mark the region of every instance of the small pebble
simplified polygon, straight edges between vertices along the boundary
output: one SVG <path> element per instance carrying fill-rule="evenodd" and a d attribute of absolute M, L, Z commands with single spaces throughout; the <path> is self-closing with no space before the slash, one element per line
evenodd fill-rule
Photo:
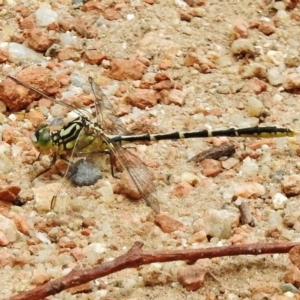
<path fill-rule="evenodd" d="M 265 109 L 263 103 L 255 97 L 250 97 L 248 100 L 247 106 L 247 110 L 248 110 L 250 116 L 257 117 L 259 117 Z"/>
<path fill-rule="evenodd" d="M 283 81 L 282 86 L 283 84 L 284 89 L 289 90 L 295 89 L 299 89 L 300 87 L 300 74 L 296 73 L 292 73 L 287 75 L 286 76 Z"/>
<path fill-rule="evenodd" d="M 243 161 L 240 172 L 245 176 L 250 175 L 256 175 L 259 169 L 259 167 L 256 161 L 256 160 L 249 158 L 251 157 L 246 157 Z"/>
<path fill-rule="evenodd" d="M 283 227 L 283 222 L 282 217 L 280 212 L 276 211 L 272 211 L 269 213 L 268 220 L 268 231 L 267 235 L 276 238 L 278 238 L 282 231 Z"/>
<path fill-rule="evenodd" d="M 266 191 L 264 186 L 256 182 L 250 182 L 246 183 L 242 183 L 234 187 L 234 196 L 236 197 L 240 197 L 245 198 L 254 197 L 256 198 L 264 195 Z"/>
<path fill-rule="evenodd" d="M 300 175 L 296 174 L 292 174 L 294 175 L 289 175 L 284 177 L 284 178 L 281 182 L 281 184 L 283 191 L 286 196 L 292 196 L 299 195 L 300 193 L 300 187 L 299 183 L 300 179 Z"/>
<path fill-rule="evenodd" d="M 35 208 L 36 208 L 38 212 L 43 212 L 52 210 L 51 209 L 51 204 L 53 197 L 58 189 L 60 185 L 59 183 L 51 183 L 53 184 L 48 184 L 46 185 L 33 188 L 34 197 L 35 201 Z"/>
<path fill-rule="evenodd" d="M 290 283 L 294 285 L 297 289 L 298 288 L 300 287 L 300 271 L 296 266 L 292 266 L 286 273 L 284 276 L 284 280 L 286 283 Z"/>
<path fill-rule="evenodd" d="M 188 183 L 192 186 L 196 186 L 199 182 L 200 180 L 198 176 L 192 173 L 188 172 L 185 172 L 181 174 L 181 180 Z"/>
<path fill-rule="evenodd" d="M 235 222 L 236 216 L 226 210 L 222 210 L 210 209 L 205 212 L 204 220 L 206 229 L 207 236 L 216 237 L 219 239 L 228 239 L 231 235 L 231 228 L 233 223 Z"/>
<path fill-rule="evenodd" d="M 178 272 L 177 277 L 178 281 L 183 285 L 183 287 L 190 291 L 194 291 L 204 286 L 205 276 L 207 272 L 207 268 L 201 265 L 200 261 L 194 265 L 185 267 L 180 269 Z"/>
<path fill-rule="evenodd" d="M 160 227 L 162 231 L 166 233 L 170 233 L 174 231 L 180 230 L 181 232 L 184 228 L 184 226 L 183 224 L 172 217 L 166 214 L 165 214 L 162 213 L 155 216 L 155 223 Z"/>
<path fill-rule="evenodd" d="M 230 170 L 231 169 L 239 163 L 239 160 L 237 158 L 231 157 L 221 162 L 223 168 L 227 170 Z"/>
<path fill-rule="evenodd" d="M 40 8 L 37 9 L 35 13 L 36 21 L 37 26 L 47 26 L 53 23 L 58 21 L 58 15 L 56 11 L 52 10 L 51 6 L 48 4 L 43 3 Z"/>
<path fill-rule="evenodd" d="M 288 199 L 286 196 L 280 193 L 276 193 L 272 198 L 272 201 L 274 209 L 283 209 L 285 206 Z"/>
<path fill-rule="evenodd" d="M 242 38 L 234 41 L 231 46 L 231 50 L 234 55 L 244 55 L 249 54 L 253 56 L 255 53 L 255 49 L 252 43 L 247 39 L 242 39 Z"/>
<path fill-rule="evenodd" d="M 267 77 L 268 81 L 271 85 L 276 86 L 282 84 L 283 80 L 283 75 L 277 67 L 274 67 L 267 70 Z"/>
<path fill-rule="evenodd" d="M 15 224 L 13 221 L 0 214 L 0 225 L 1 231 L 5 237 L 5 240 L 7 239 L 7 242 L 10 243 L 15 242 L 17 239 L 19 235 L 19 233 Z M 2 244 L 4 240 L 4 239 L 2 239 Z"/>
<path fill-rule="evenodd" d="M 153 264 L 151 265 L 143 268 L 141 272 L 141 273 L 143 280 L 145 286 L 153 286 L 165 284 L 169 283 L 173 281 L 173 277 L 167 272 L 160 269 L 162 268 L 158 267 L 158 264 L 157 264 Z"/>
<path fill-rule="evenodd" d="M 289 257 L 292 263 L 298 268 L 300 268 L 300 246 L 296 246 L 292 248 L 289 252 Z"/>

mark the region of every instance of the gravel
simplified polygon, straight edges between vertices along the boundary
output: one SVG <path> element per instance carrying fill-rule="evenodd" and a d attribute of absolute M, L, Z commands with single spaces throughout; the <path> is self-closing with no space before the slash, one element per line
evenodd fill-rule
<path fill-rule="evenodd" d="M 19 186 L 16 196 L 22 206 L 14 206 L 5 200 L 5 191 L 1 191 L 0 258 L 1 298 L 8 297 L 64 275 L 73 269 L 91 267 L 98 263 L 110 261 L 124 253 L 137 241 L 143 241 L 147 250 L 201 248 L 242 243 L 292 241 L 299 241 L 299 139 L 295 138 L 266 139 L 232 138 L 217 138 L 165 141 L 134 146 L 137 154 L 153 173 L 162 213 L 156 217 L 143 200 L 130 200 L 116 187 L 121 180 L 111 177 L 109 161 L 105 156 L 97 161 L 104 177 L 91 186 L 75 187 L 66 179 L 58 195 L 59 211 L 51 211 L 51 202 L 60 185 L 66 166 L 58 161 L 53 169 L 43 176 L 35 178 L 38 173 L 50 165 L 49 153 L 40 155 L 31 143 L 31 135 L 42 121 L 49 123 L 58 116 L 68 121 L 77 116 L 63 107 L 50 103 L 7 79 L 7 75 L 18 76 L 44 92 L 82 109 L 94 103 L 88 81 L 89 75 L 103 88 L 129 131 L 135 133 L 148 133 L 274 125 L 296 129 L 300 127 L 299 26 L 300 14 L 298 1 L 159 1 L 151 0 L 123 2 L 63 1 L 45 5 L 33 0 L 23 4 L 7 1 L 1 5 L 2 28 L 0 39 L 1 82 L 0 87 L 0 162 L 2 186 Z M 209 261 L 203 272 L 200 260 L 191 266 L 184 262 L 161 263 L 116 273 L 90 283 L 81 290 L 64 291 L 48 299 L 261 299 L 297 299 L 298 270 L 290 271 L 292 265 L 287 255 L 219 258 Z M 233 142 L 236 152 L 224 161 L 205 160 L 199 164 L 186 161 L 203 150 Z M 254 219 L 255 227 L 239 224 L 240 212 L 234 204 L 245 200 Z M 189 268 L 202 272 L 191 292 L 189 283 Z M 120 166 L 116 166 L 117 176 L 121 175 Z"/>

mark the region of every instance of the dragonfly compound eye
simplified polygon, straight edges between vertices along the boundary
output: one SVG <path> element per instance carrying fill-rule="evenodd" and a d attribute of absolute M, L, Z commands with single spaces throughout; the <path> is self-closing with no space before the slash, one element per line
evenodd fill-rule
<path fill-rule="evenodd" d="M 52 147 L 52 140 L 49 126 L 48 126 L 44 124 L 40 126 L 39 127 L 35 133 L 32 138 L 32 140 L 36 148 L 41 152 L 48 152 Z"/>

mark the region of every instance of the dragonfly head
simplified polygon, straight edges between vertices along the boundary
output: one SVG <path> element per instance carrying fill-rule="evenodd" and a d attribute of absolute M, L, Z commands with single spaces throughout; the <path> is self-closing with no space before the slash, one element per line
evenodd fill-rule
<path fill-rule="evenodd" d="M 31 138 L 33 143 L 37 150 L 38 150 L 42 153 L 48 153 L 52 147 L 52 141 L 51 137 L 50 128 L 49 126 L 45 124 L 41 124 L 37 129 L 36 132 L 32 134 Z"/>

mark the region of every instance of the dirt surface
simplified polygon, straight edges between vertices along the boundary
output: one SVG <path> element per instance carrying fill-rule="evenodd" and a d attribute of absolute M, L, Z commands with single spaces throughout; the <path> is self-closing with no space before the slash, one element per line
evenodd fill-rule
<path fill-rule="evenodd" d="M 126 178 L 119 179 L 111 177 L 108 159 L 101 160 L 104 179 L 89 187 L 74 187 L 66 180 L 57 197 L 58 207 L 67 202 L 67 208 L 50 210 L 51 199 L 60 184 L 65 165 L 57 162 L 55 169 L 36 179 L 36 175 L 52 162 L 49 153 L 40 155 L 31 142 L 31 135 L 42 122 L 50 123 L 57 116 L 63 117 L 66 123 L 75 117 L 67 109 L 38 96 L 8 79 L 8 75 L 15 76 L 50 95 L 77 107 L 87 107 L 94 102 L 88 78 L 92 77 L 104 90 L 114 105 L 116 112 L 130 133 L 157 133 L 265 126 L 285 127 L 297 130 L 300 126 L 299 112 L 300 68 L 299 44 L 300 14 L 298 1 L 150 1 L 115 1 L 87 2 L 60 0 L 41 7 L 39 1 L 0 1 L 1 20 L 0 45 L 1 78 L 0 89 L 0 115 L 2 140 L 0 146 L 1 189 L 0 252 L 0 297 L 6 298 L 64 275 L 76 268 L 87 268 L 113 259 L 124 253 L 137 241 L 143 241 L 145 250 L 201 248 L 246 243 L 286 241 L 298 241 L 300 237 L 299 187 L 299 140 L 295 137 L 269 138 L 219 137 L 138 143 L 133 150 L 153 174 L 161 213 L 157 215 L 141 200 L 131 200 L 125 194 L 134 195 Z M 286 254 L 228 257 L 199 261 L 193 265 L 194 274 L 186 262 L 157 263 L 119 272 L 89 283 L 81 289 L 65 291 L 46 299 L 299 299 L 298 290 L 300 278 Z M 200 162 L 188 161 L 199 152 L 233 142 L 236 152 L 231 157 L 219 160 L 209 159 Z M 239 206 L 243 201 L 253 217 L 251 224 L 241 224 Z M 190 277 L 197 277 L 194 291 L 189 290 Z"/>

